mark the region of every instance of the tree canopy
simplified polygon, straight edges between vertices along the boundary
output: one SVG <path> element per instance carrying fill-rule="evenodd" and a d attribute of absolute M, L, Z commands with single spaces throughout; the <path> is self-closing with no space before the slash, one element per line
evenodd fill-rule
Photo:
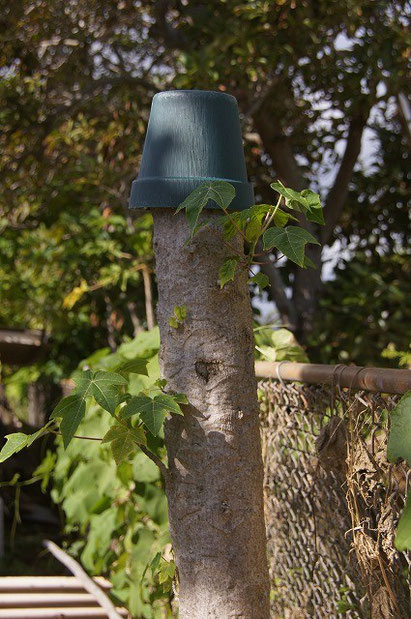
<path fill-rule="evenodd" d="M 406 228 L 406 160 L 410 139 L 397 100 L 405 88 L 407 55 L 406 2 L 344 0 L 338 3 L 288 0 L 244 2 L 213 0 L 207 3 L 180 1 L 89 0 L 77 2 L 19 0 L 12 5 L 3 0 L 0 22 L 2 80 L 0 86 L 1 120 L 0 278 L 0 323 L 6 326 L 39 327 L 53 332 L 54 355 L 71 367 L 91 349 L 108 343 L 112 346 L 150 319 L 148 280 L 152 268 L 151 227 L 148 215 L 133 222 L 126 209 L 130 184 L 138 169 L 151 100 L 156 91 L 174 88 L 214 89 L 232 93 L 239 101 L 249 173 L 261 202 L 274 199 L 269 183 L 278 178 L 298 191 L 307 186 L 323 194 L 326 224 L 321 232 L 315 224 L 303 224 L 326 247 L 339 240 L 334 253 L 346 248 L 350 258 L 357 249 L 370 270 L 383 269 L 390 260 L 379 257 L 404 253 Z M 272 282 L 271 292 L 283 321 L 308 343 L 320 297 L 326 300 L 330 286 L 320 281 L 325 251 L 313 244 L 308 251 L 319 269 L 308 273 L 284 261 L 275 271 L 270 264 L 263 267 Z M 375 140 L 375 153 L 361 152 L 361 145 L 370 147 Z"/>

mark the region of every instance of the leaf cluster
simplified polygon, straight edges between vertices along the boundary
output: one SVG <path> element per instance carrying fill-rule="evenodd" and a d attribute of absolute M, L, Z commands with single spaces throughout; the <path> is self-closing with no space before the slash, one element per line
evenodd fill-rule
<path fill-rule="evenodd" d="M 269 285 L 268 277 L 262 273 L 254 273 L 251 268 L 254 263 L 257 244 L 261 238 L 264 251 L 268 252 L 275 249 L 301 268 L 317 267 L 305 254 L 306 244 L 319 244 L 318 240 L 303 226 L 287 225 L 290 220 L 299 221 L 297 215 L 303 215 L 308 222 L 324 224 L 324 220 L 320 196 L 308 189 L 298 192 L 286 187 L 279 181 L 272 183 L 271 188 L 275 190 L 279 196 L 275 204 L 258 204 L 238 212 L 229 212 L 229 207 L 235 195 L 235 188 L 228 181 L 207 181 L 194 190 L 177 208 L 176 212 L 185 211 L 190 230 L 190 241 L 202 230 L 214 222 L 201 216 L 206 207 L 216 207 L 222 210 L 225 214 L 216 221 L 221 230 L 222 241 L 232 253 L 235 248 L 229 241 L 239 234 L 245 242 L 246 252 L 237 252 L 228 256 L 220 268 L 219 275 L 221 288 L 234 279 L 237 270 L 242 268 L 251 271 L 252 275 L 249 281 L 257 285 L 260 290 Z"/>
<path fill-rule="evenodd" d="M 74 387 L 71 394 L 61 400 L 54 409 L 49 422 L 40 430 L 32 435 L 17 433 L 6 436 L 6 442 L 0 453 L 0 461 L 4 461 L 45 434 L 60 432 L 65 449 L 69 446 L 85 416 L 89 403 L 94 402 L 110 415 L 115 422 L 101 439 L 102 443 L 110 443 L 115 462 L 119 465 L 138 449 L 147 447 L 147 435 L 159 436 L 166 417 L 170 414 L 184 415 L 180 404 L 187 404 L 187 398 L 182 394 L 163 393 L 167 381 L 158 381 L 147 390 L 139 391 L 136 396 L 130 390 L 130 376 L 136 375 L 148 377 L 148 369 L 149 357 L 130 356 L 131 351 L 141 349 L 141 342 L 137 340 L 137 348 L 132 342 L 121 347 L 118 352 L 108 356 L 97 352 L 93 356 L 96 365 L 104 365 L 111 369 L 81 369 L 75 372 L 72 377 Z M 90 356 L 88 363 L 93 362 Z"/>

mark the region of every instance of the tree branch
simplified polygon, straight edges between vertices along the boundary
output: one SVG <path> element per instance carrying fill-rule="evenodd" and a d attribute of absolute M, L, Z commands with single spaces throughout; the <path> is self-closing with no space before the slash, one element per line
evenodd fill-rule
<path fill-rule="evenodd" d="M 291 300 L 287 297 L 281 275 L 278 268 L 273 262 L 266 262 L 261 265 L 261 271 L 268 277 L 270 284 L 270 291 L 281 318 L 282 323 L 288 328 L 293 331 L 296 329 L 297 323 L 297 318 L 294 305 Z"/>
<path fill-rule="evenodd" d="M 254 112 L 253 116 L 255 127 L 259 134 L 263 145 L 266 151 L 270 157 L 279 176 L 285 184 L 298 191 L 307 187 L 307 183 L 302 174 L 293 153 L 290 138 L 285 135 L 275 119 L 274 113 L 270 105 L 271 99 L 272 91 L 271 89 L 265 93 L 264 101 L 262 101 Z M 275 89 L 277 82 L 274 82 Z"/>
<path fill-rule="evenodd" d="M 343 207 L 348 195 L 349 185 L 354 167 L 358 159 L 361 149 L 361 144 L 363 133 L 370 111 L 371 106 L 367 101 L 367 105 L 360 104 L 351 120 L 344 153 L 333 185 L 326 198 L 324 210 L 325 225 L 321 231 L 321 243 L 326 245 L 332 236 L 335 227 L 341 215 Z"/>
<path fill-rule="evenodd" d="M 157 455 L 152 452 L 145 447 L 144 445 L 140 444 L 139 446 L 141 450 L 148 458 L 152 460 L 152 461 L 160 470 L 163 476 L 165 481 L 167 482 L 169 478 L 169 470 Z"/>
<path fill-rule="evenodd" d="M 161 36 L 169 49 L 184 49 L 186 46 L 186 42 L 184 38 L 178 30 L 170 25 L 167 20 L 167 16 L 169 9 L 169 0 L 157 0 L 154 4 L 154 12 L 156 19 L 156 25 Z"/>

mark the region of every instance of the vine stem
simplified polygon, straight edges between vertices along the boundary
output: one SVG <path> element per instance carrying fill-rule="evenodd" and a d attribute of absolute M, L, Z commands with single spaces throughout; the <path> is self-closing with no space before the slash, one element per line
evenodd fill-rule
<path fill-rule="evenodd" d="M 91 437 L 87 436 L 73 435 L 72 439 L 73 438 L 87 440 L 102 441 L 102 438 L 98 437 Z M 62 433 L 59 431 L 50 431 L 50 433 L 62 436 Z"/>
<path fill-rule="evenodd" d="M 152 452 L 142 444 L 138 443 L 138 446 L 145 455 L 158 467 L 164 478 L 166 482 L 169 480 L 169 470 L 157 455 Z M 117 415 L 114 415 L 114 417 L 119 424 L 125 427 L 129 430 L 130 429 L 127 423 Z"/>
<path fill-rule="evenodd" d="M 159 457 L 148 449 L 143 445 L 139 445 L 140 448 L 143 453 L 150 459 L 151 459 L 154 464 L 156 464 L 163 476 L 166 482 L 169 480 L 170 475 L 169 470 Z"/>
<path fill-rule="evenodd" d="M 213 235 L 222 240 L 223 244 L 227 247 L 232 251 L 241 257 L 242 257 L 242 254 L 238 250 L 225 240 L 222 234 L 218 235 L 212 227 L 210 227 L 210 224 L 206 224 L 208 225 L 203 227 L 207 228 L 210 232 L 211 231 Z"/>
<path fill-rule="evenodd" d="M 235 220 L 231 217 L 230 213 L 223 207 L 221 207 L 223 211 L 237 230 L 243 239 L 243 240 L 247 242 L 246 236 L 245 235 L 241 229 L 237 224 Z"/>

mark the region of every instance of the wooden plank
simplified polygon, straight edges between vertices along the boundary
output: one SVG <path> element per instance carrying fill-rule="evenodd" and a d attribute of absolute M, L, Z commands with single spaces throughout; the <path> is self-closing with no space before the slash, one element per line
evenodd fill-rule
<path fill-rule="evenodd" d="M 71 572 L 80 580 L 82 581 L 84 587 L 89 593 L 93 595 L 96 600 L 105 611 L 109 619 L 120 619 L 120 615 L 118 614 L 114 605 L 108 597 L 88 575 L 83 568 L 74 558 L 69 555 L 50 540 L 44 540 L 43 543 L 50 552 Z"/>
<path fill-rule="evenodd" d="M 18 592 L 53 591 L 73 591 L 84 592 L 84 588 L 83 584 L 78 578 L 71 576 L 8 576 L 6 577 L 0 577 L 0 593 L 12 592 L 14 591 Z M 104 589 L 109 590 L 112 585 L 107 579 L 100 577 L 94 577 L 94 582 Z"/>
<path fill-rule="evenodd" d="M 97 603 L 94 597 L 88 593 L 78 593 L 74 592 L 66 593 L 55 592 L 51 593 L 30 593 L 15 592 L 11 593 L 0 593 L 0 609 L 5 608 L 32 608 L 70 606 L 75 606 L 79 607 L 88 606 L 96 606 Z"/>
<path fill-rule="evenodd" d="M 53 608 L 43 608 L 21 609 L 17 608 L 5 609 L 0 609 L 0 619 L 86 619 L 90 618 L 101 619 L 107 619 L 107 614 L 104 609 L 96 607 L 79 607 L 75 608 L 61 607 L 55 607 Z M 117 611 L 120 616 L 127 617 L 127 610 L 118 608 Z"/>
<path fill-rule="evenodd" d="M 384 393 L 401 394 L 411 389 L 411 370 L 376 368 L 369 368 L 358 366 L 308 364 L 304 363 L 282 362 L 256 361 L 255 366 L 256 376 L 260 378 L 268 378 L 286 381 L 304 382 L 314 384 L 333 384 L 340 387 Z"/>

